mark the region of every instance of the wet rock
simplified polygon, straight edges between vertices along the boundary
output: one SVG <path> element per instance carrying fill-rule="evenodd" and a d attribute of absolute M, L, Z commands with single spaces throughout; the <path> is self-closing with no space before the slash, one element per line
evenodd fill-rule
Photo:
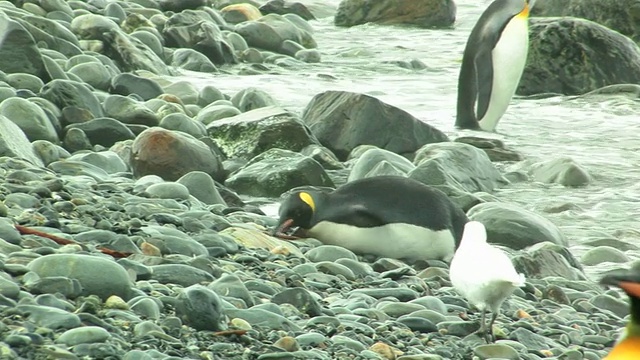
<path fill-rule="evenodd" d="M 78 280 L 83 288 L 82 295 L 89 295 L 93 294 L 105 299 L 112 295 L 117 295 L 123 298 L 128 298 L 131 285 L 127 272 L 119 265 L 115 262 L 102 257 L 77 254 L 52 254 L 35 259 L 28 264 L 28 268 L 43 278 L 51 276 L 62 276 Z"/>
<path fill-rule="evenodd" d="M 567 241 L 556 225 L 549 220 L 535 213 L 515 205 L 506 203 L 490 202 L 475 205 L 466 213 L 470 219 L 481 222 L 486 226 L 488 239 L 491 243 L 503 245 L 513 249 L 523 249 L 537 243 L 541 243 L 546 241 L 563 246 L 567 246 Z"/>
<path fill-rule="evenodd" d="M 55 341 L 58 343 L 66 344 L 68 346 L 72 346 L 80 344 L 89 343 L 93 343 L 104 342 L 110 338 L 111 334 L 105 329 L 101 327 L 97 326 L 84 326 L 77 328 L 68 330 L 60 335 Z"/>
<path fill-rule="evenodd" d="M 314 48 L 318 46 L 310 33 L 305 30 L 298 27 L 292 22 L 285 17 L 275 14 L 268 14 L 257 20 L 244 22 L 236 25 L 235 31 L 243 37 L 249 46 L 271 51 L 279 53 L 285 40 L 289 40 L 299 44 L 306 48 Z"/>
<path fill-rule="evenodd" d="M 524 273 L 527 278 L 534 279 L 543 279 L 547 277 L 554 276 L 569 280 L 582 280 L 586 276 L 582 273 L 581 266 L 566 247 L 548 242 L 535 244 L 524 252 L 514 256 L 512 260 L 516 269 L 520 272 Z"/>
<path fill-rule="evenodd" d="M 186 70 L 209 73 L 218 71 L 218 69 L 208 57 L 201 53 L 195 50 L 187 48 L 176 49 L 171 58 L 171 65 Z"/>
<path fill-rule="evenodd" d="M 316 298 L 313 297 L 310 292 L 302 288 L 291 288 L 278 293 L 272 297 L 271 301 L 276 304 L 281 304 L 285 303 L 293 305 L 293 306 L 311 317 L 323 315 L 322 309 Z"/>
<path fill-rule="evenodd" d="M 113 60 L 123 72 L 132 72 L 138 70 L 145 70 L 160 75 L 172 75 L 172 72 L 160 57 L 150 48 L 140 40 L 125 33 L 119 29 L 109 31 L 102 34 L 101 40 L 104 45 L 104 54 Z"/>
<path fill-rule="evenodd" d="M 344 169 L 345 167 L 330 150 L 322 146 L 315 144 L 311 144 L 300 151 L 301 154 L 312 158 L 322 165 L 324 169 L 329 170 L 335 170 Z"/>
<path fill-rule="evenodd" d="M 214 280 L 213 276 L 203 270 L 184 264 L 165 264 L 161 265 L 156 265 L 151 267 L 153 271 L 152 275 L 152 279 L 164 284 L 177 284 L 185 287 L 198 284 L 205 282 L 210 282 Z"/>
<path fill-rule="evenodd" d="M 176 313 L 186 324 L 198 330 L 207 330 L 216 331 L 224 329 L 223 320 L 224 322 L 224 310 L 218 295 L 212 290 L 200 285 L 193 285 L 184 289 L 182 293 L 177 296 Z"/>
<path fill-rule="evenodd" d="M 235 275 L 231 274 L 226 274 L 221 277 L 207 286 L 221 296 L 226 297 L 230 297 L 240 299 L 249 307 L 254 306 L 255 302 L 253 297 L 242 281 Z"/>
<path fill-rule="evenodd" d="M 100 102 L 88 86 L 82 83 L 71 80 L 65 80 L 57 79 L 45 84 L 40 93 L 40 96 L 48 100 L 60 109 L 63 109 L 68 106 L 73 106 L 82 109 L 86 109 L 95 117 L 102 117 L 104 113 Z"/>
<path fill-rule="evenodd" d="M 112 75 L 112 74 L 102 63 L 96 62 L 87 62 L 85 63 L 77 64 L 67 71 L 69 72 L 67 73 L 75 75 L 85 83 L 97 89 L 104 91 L 108 91 Z"/>
<path fill-rule="evenodd" d="M 339 159 L 344 160 L 355 147 L 365 144 L 373 145 L 400 155 L 411 154 L 425 144 L 448 141 L 448 137 L 437 129 L 423 122 L 402 110 L 387 104 L 373 97 L 358 93 L 338 91 L 328 91 L 314 96 L 305 109 L 302 117 L 304 122 L 323 145 L 331 150 Z M 375 129 L 385 129 L 380 131 Z"/>
<path fill-rule="evenodd" d="M 416 167 L 409 173 L 409 177 L 439 189 L 451 196 L 455 196 L 461 193 L 490 192 L 507 183 L 501 174 L 483 151 L 471 145 L 455 142 L 444 142 L 425 145 L 417 151 L 414 160 Z"/>
<path fill-rule="evenodd" d="M 141 97 L 144 101 L 155 98 L 163 93 L 163 89 L 156 81 L 130 73 L 123 73 L 111 78 L 110 93 L 126 96 L 131 94 L 135 94 Z"/>
<path fill-rule="evenodd" d="M 46 81 L 51 79 L 46 69 L 40 52 L 31 34 L 19 23 L 9 18 L 4 12 L 0 12 L 0 52 L 0 70 L 6 73 L 26 73 L 34 75 Z"/>
<path fill-rule="evenodd" d="M 189 48 L 203 54 L 214 64 L 219 65 L 228 63 L 233 64 L 237 62 L 232 47 L 225 39 L 218 25 L 208 14 L 200 11 L 194 11 L 189 10 L 172 15 L 165 24 L 162 32 L 165 42 L 165 46 L 175 48 Z"/>
<path fill-rule="evenodd" d="M 242 90 L 235 94 L 231 99 L 232 104 L 238 109 L 242 112 L 245 112 L 260 108 L 273 106 L 277 105 L 275 100 L 266 92 L 262 90 L 255 88 L 250 87 Z"/>
<path fill-rule="evenodd" d="M 381 0 L 342 0 L 335 15 L 334 23 L 338 26 L 351 26 L 363 24 L 371 22 L 375 23 L 388 25 L 397 24 L 405 24 L 428 28 L 437 27 L 447 27 L 453 25 L 456 17 L 456 6 L 453 0 L 442 1 L 438 0 L 403 0 L 399 1 Z"/>
<path fill-rule="evenodd" d="M 589 266 L 593 266 L 605 262 L 622 263 L 626 263 L 630 261 L 629 257 L 624 254 L 623 252 L 615 248 L 608 246 L 599 246 L 599 247 L 591 249 L 582 256 L 580 261 L 584 265 Z"/>
<path fill-rule="evenodd" d="M 207 125 L 211 122 L 226 118 L 229 118 L 241 114 L 240 110 L 234 106 L 225 104 L 218 104 L 214 103 L 207 106 L 200 111 L 195 118 L 196 121 L 202 124 Z"/>
<path fill-rule="evenodd" d="M 202 171 L 219 180 L 222 175 L 222 168 L 220 160 L 206 144 L 190 135 L 180 132 L 173 132 L 162 128 L 154 127 L 144 131 L 133 141 L 130 164 L 136 177 L 152 174 L 158 175 L 169 181 L 174 181 L 192 171 Z"/>
<path fill-rule="evenodd" d="M 632 40 L 621 34 L 596 23 L 582 19 L 565 17 L 563 18 L 531 18 L 530 23 L 530 39 L 528 59 L 517 90 L 518 95 L 527 95 L 545 93 L 556 93 L 568 95 L 582 94 L 608 85 L 640 82 L 640 49 Z"/>
<path fill-rule="evenodd" d="M 88 40 L 101 40 L 103 33 L 114 30 L 119 30 L 118 24 L 111 19 L 97 14 L 83 14 L 74 18 L 70 25 L 70 29 L 79 39 Z"/>
<path fill-rule="evenodd" d="M 246 21 L 258 20 L 262 15 L 260 10 L 254 6 L 248 3 L 238 3 L 226 6 L 220 10 L 220 12 L 225 20 L 226 21 L 231 24 L 237 24 Z"/>
<path fill-rule="evenodd" d="M 384 175 L 390 175 L 407 176 L 416 166 L 406 158 L 392 152 L 383 149 L 373 148 L 364 152 L 354 163 L 348 178 L 348 181 Z"/>
<path fill-rule="evenodd" d="M 287 150 L 272 148 L 252 159 L 238 171 L 234 173 L 226 180 L 225 185 L 241 193 L 256 196 L 276 197 L 293 188 L 306 185 L 334 187 L 333 182 L 319 163 L 309 157 Z"/>
<path fill-rule="evenodd" d="M 474 348 L 474 353 L 480 360 L 493 359 L 517 360 L 520 359 L 520 356 L 516 350 L 511 347 L 507 345 L 499 344 L 488 344 L 486 345 L 481 345 Z"/>
<path fill-rule="evenodd" d="M 484 138 L 472 136 L 465 136 L 454 139 L 454 141 L 472 145 L 484 151 L 488 156 L 492 162 L 509 161 L 519 161 L 523 159 L 523 155 L 516 151 L 506 147 L 503 141 L 496 139 Z"/>
<path fill-rule="evenodd" d="M 42 161 L 35 152 L 33 147 L 21 129 L 13 122 L 5 117 L 0 115 L 0 156 L 9 156 L 24 159 L 35 165 L 44 166 Z"/>
<path fill-rule="evenodd" d="M 298 151 L 311 144 L 317 144 L 317 141 L 295 114 L 286 110 L 275 107 L 267 107 L 254 110 L 232 117 L 211 122 L 207 127 L 208 134 L 228 157 L 233 158 L 238 157 L 248 160 L 272 148 L 276 148 L 293 151 Z"/>
<path fill-rule="evenodd" d="M 178 13 L 184 10 L 191 9 L 196 9 L 207 5 L 207 0 L 159 0 L 158 3 L 159 6 L 162 11 L 169 11 Z"/>
<path fill-rule="evenodd" d="M 192 171 L 178 179 L 176 182 L 186 186 L 190 194 L 207 205 L 222 204 L 226 206 L 226 203 L 219 193 L 214 181 L 209 174 L 199 171 Z"/>
<path fill-rule="evenodd" d="M 104 106 L 106 116 L 113 118 L 125 124 L 137 124 L 149 126 L 156 126 L 159 124 L 159 120 L 155 113 L 144 105 L 143 103 L 137 101 L 131 97 L 119 95 L 111 95 L 105 99 L 103 106 Z"/>
<path fill-rule="evenodd" d="M 281 15 L 290 14 L 295 14 L 299 16 L 305 20 L 315 20 L 316 18 L 313 14 L 307 7 L 305 4 L 298 2 L 292 2 L 281 0 L 270 0 L 259 8 L 260 12 L 264 14 L 277 14 Z"/>
<path fill-rule="evenodd" d="M 80 319 L 77 315 L 64 310 L 48 306 L 32 305 L 23 304 L 25 305 L 18 305 L 16 308 L 28 314 L 28 319 L 37 325 L 49 329 L 70 329 L 75 328 L 81 325 Z"/>
<path fill-rule="evenodd" d="M 21 98 L 16 97 L 4 100 L 0 105 L 0 115 L 4 116 L 18 125 L 30 141 L 41 140 L 46 140 L 55 143 L 59 142 L 58 134 L 49 118 L 42 108 L 32 102 Z"/>
<path fill-rule="evenodd" d="M 591 176 L 588 171 L 574 160 L 568 157 L 562 157 L 534 164 L 533 163 L 530 173 L 533 177 L 535 181 L 546 183 L 557 183 L 569 187 L 578 187 L 588 185 L 591 181 Z"/>
<path fill-rule="evenodd" d="M 174 113 L 163 117 L 160 122 L 159 126 L 168 130 L 176 131 L 180 131 L 188 134 L 196 138 L 201 138 L 206 137 L 206 130 L 205 126 L 186 115 L 181 113 Z"/>
<path fill-rule="evenodd" d="M 131 140 L 135 138 L 135 136 L 129 128 L 121 122 L 112 118 L 105 117 L 101 117 L 82 123 L 72 124 L 65 128 L 65 132 L 71 129 L 77 129 L 82 130 L 89 140 L 91 144 L 109 147 L 120 141 Z"/>
<path fill-rule="evenodd" d="M 638 3 L 634 0 L 626 0 L 611 2 L 606 2 L 595 0 L 570 0 L 566 1 L 558 0 L 537 0 L 534 7 L 531 10 L 530 16 L 541 17 L 574 17 L 587 19 L 607 27 L 631 38 L 637 42 L 640 40 L 640 29 L 639 25 L 640 15 Z"/>
<path fill-rule="evenodd" d="M 34 93 L 39 93 L 44 84 L 42 80 L 34 75 L 29 74 L 25 73 L 15 73 L 13 74 L 7 74 L 7 83 L 16 89 L 26 89 L 31 91 Z"/>

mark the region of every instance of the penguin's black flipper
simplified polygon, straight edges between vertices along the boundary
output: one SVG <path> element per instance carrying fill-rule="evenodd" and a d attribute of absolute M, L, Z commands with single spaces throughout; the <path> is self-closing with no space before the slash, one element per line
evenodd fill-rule
<path fill-rule="evenodd" d="M 486 113 L 489 107 L 493 85 L 493 73 L 494 73 L 491 49 L 486 49 L 478 54 L 475 60 L 476 73 L 478 90 L 477 95 L 477 109 L 476 116 L 478 121 L 482 120 Z"/>
<path fill-rule="evenodd" d="M 353 226 L 366 228 L 382 226 L 388 223 L 368 210 L 364 204 L 353 204 L 351 205 L 338 206 L 325 216 L 325 220 L 337 223 L 352 225 Z"/>

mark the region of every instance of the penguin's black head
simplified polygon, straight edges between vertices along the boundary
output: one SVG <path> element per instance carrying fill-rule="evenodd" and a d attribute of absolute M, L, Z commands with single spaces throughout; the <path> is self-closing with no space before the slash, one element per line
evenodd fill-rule
<path fill-rule="evenodd" d="M 619 288 L 623 290 L 629 297 L 634 298 L 640 299 L 640 272 L 631 272 L 619 273 L 615 273 L 609 274 L 605 276 L 600 280 L 600 284 L 605 285 L 614 286 Z"/>
<path fill-rule="evenodd" d="M 275 230 L 274 234 L 284 234 L 288 230 L 294 227 L 297 227 L 303 230 L 310 229 L 312 218 L 316 210 L 316 203 L 312 194 L 305 191 L 299 191 L 293 193 L 285 200 L 281 204 L 279 212 L 279 223 Z"/>

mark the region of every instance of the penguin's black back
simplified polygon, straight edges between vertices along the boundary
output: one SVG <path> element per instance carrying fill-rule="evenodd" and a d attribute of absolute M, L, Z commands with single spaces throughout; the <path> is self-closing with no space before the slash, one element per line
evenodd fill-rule
<path fill-rule="evenodd" d="M 350 182 L 327 194 L 319 207 L 312 221 L 312 225 L 321 221 L 326 221 L 363 227 L 375 227 L 393 223 L 402 223 L 426 227 L 435 231 L 449 229 L 453 233 L 457 244 L 461 238 L 464 225 L 467 221 L 466 214 L 441 191 L 412 179 L 400 176 L 376 176 Z"/>

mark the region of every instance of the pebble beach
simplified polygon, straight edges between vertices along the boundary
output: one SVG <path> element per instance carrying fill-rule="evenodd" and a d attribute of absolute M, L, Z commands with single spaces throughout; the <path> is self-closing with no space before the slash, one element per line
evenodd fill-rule
<path fill-rule="evenodd" d="M 0 1 L 0 123 L 0 359 L 10 359 L 237 360 L 350 359 L 416 360 L 522 359 L 597 360 L 605 357 L 628 318 L 627 298 L 620 291 L 603 289 L 597 282 L 600 273 L 633 263 L 638 246 L 603 235 L 586 247 L 565 233 L 570 226 L 553 217 L 581 210 L 564 202 L 545 214 L 514 195 L 513 204 L 503 200 L 512 194 L 538 188 L 547 174 L 556 174 L 548 183 L 552 194 L 600 180 L 583 158 L 532 164 L 525 157 L 535 145 L 473 132 L 455 133 L 440 120 L 431 126 L 374 97 L 376 82 L 367 83 L 370 98 L 341 93 L 301 94 L 305 79 L 325 57 L 317 27 L 327 32 L 339 2 L 307 1 L 305 9 L 270 10 L 263 3 L 229 9 L 230 4 L 203 0 L 73 1 Z M 504 303 L 494 329 L 497 340 L 489 345 L 478 334 L 480 313 L 452 288 L 446 263 L 437 260 L 414 263 L 359 254 L 312 239 L 290 242 L 272 237 L 280 195 L 298 186 L 336 187 L 353 178 L 394 173 L 436 183 L 475 219 L 484 220 L 499 216 L 521 218 L 524 230 L 512 229 L 498 240 L 528 280 Z M 412 124 L 410 140 L 395 143 L 373 133 L 369 145 L 346 147 L 350 142 L 320 127 L 323 101 L 340 107 L 353 101 L 369 112 L 392 113 L 396 124 Z M 411 78 L 411 71 L 444 72 L 415 57 L 385 61 L 364 70 L 368 78 L 392 68 Z M 279 68 L 288 75 L 301 71 L 290 97 L 260 89 L 263 76 L 278 75 Z M 312 76 L 307 87 L 316 89 L 319 80 L 347 86 L 348 66 L 329 74 L 324 70 Z M 463 9 L 464 29 L 480 14 Z M 510 228 L 513 223 L 505 220 L 494 229 Z M 442 168 L 427 167 L 433 157 Z M 357 126 L 353 133 L 369 135 Z M 514 109 L 531 109 L 520 102 Z"/>

